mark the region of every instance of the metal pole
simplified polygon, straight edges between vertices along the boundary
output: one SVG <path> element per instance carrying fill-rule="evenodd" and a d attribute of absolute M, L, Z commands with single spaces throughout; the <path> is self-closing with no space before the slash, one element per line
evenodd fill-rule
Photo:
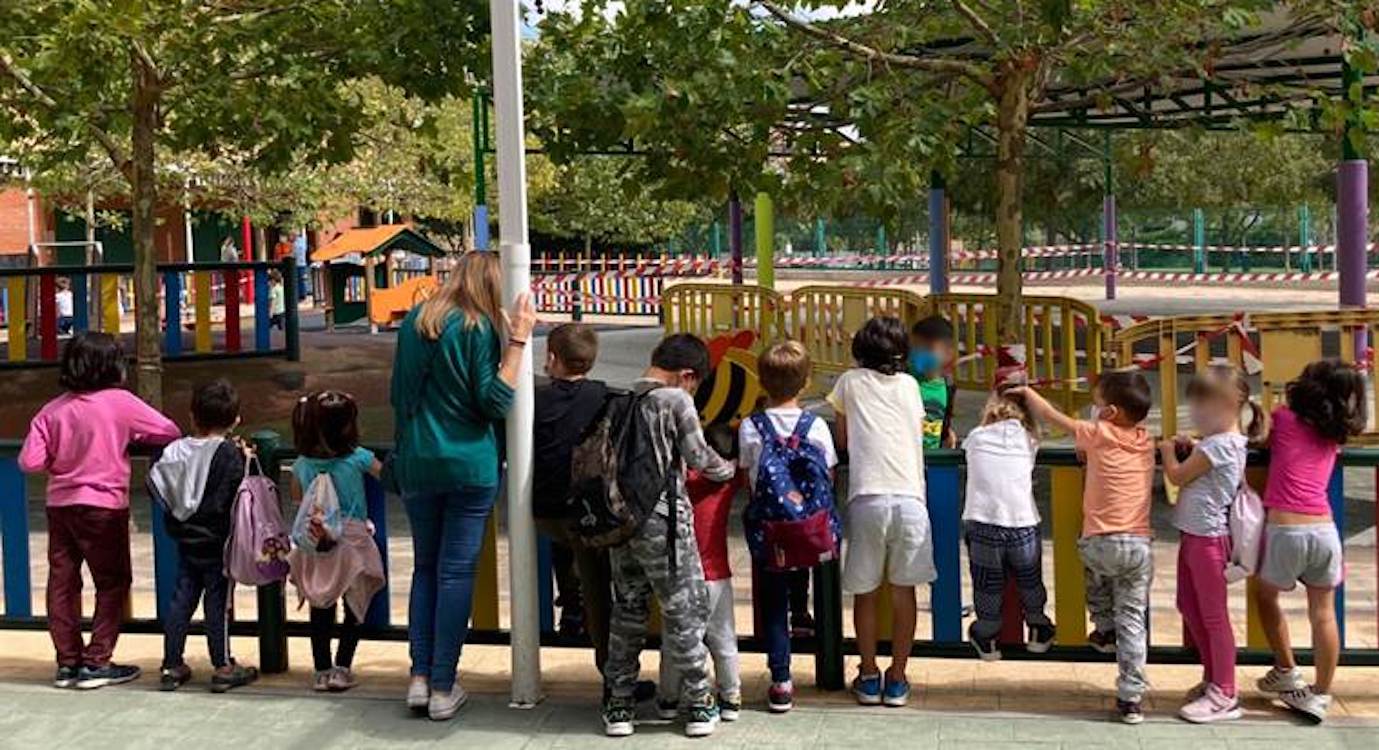
<path fill-rule="evenodd" d="M 743 284 L 743 222 L 741 200 L 735 191 L 730 197 L 728 206 L 729 222 L 729 238 L 730 261 L 732 272 L 732 284 L 737 285 Z"/>
<path fill-rule="evenodd" d="M 486 197 L 486 175 L 485 162 L 487 109 L 482 93 L 476 91 L 473 97 L 472 129 L 474 153 L 475 205 L 473 217 L 475 248 L 479 250 L 487 250 L 489 245 L 489 218 Z"/>
<path fill-rule="evenodd" d="M 1304 273 L 1310 273 L 1312 269 L 1312 253 L 1310 249 L 1312 244 L 1310 210 L 1308 204 L 1303 204 L 1298 207 L 1299 237 L 1299 243 L 1301 248 L 1300 267 Z"/>
<path fill-rule="evenodd" d="M 184 219 L 184 235 L 186 258 L 187 263 L 195 262 L 194 253 L 194 243 L 191 208 L 190 197 L 190 179 L 184 180 L 184 199 L 183 203 Z"/>
<path fill-rule="evenodd" d="M 1200 274 L 1205 273 L 1206 266 L 1205 245 L 1205 238 L 1206 232 L 1204 211 L 1200 208 L 1194 208 L 1193 213 L 1193 242 L 1194 248 L 1193 265 L 1194 273 Z"/>
<path fill-rule="evenodd" d="M 929 214 L 929 285 L 931 294 L 943 294 L 949 291 L 948 269 L 949 245 L 946 191 L 946 183 L 941 173 L 936 170 L 931 172 L 931 177 L 928 210 Z"/>
<path fill-rule="evenodd" d="M 506 420 L 508 525 L 509 539 L 512 705 L 531 708 L 541 700 L 540 649 L 536 532 L 531 508 L 533 404 L 532 358 L 530 346 L 523 348 L 515 399 Z M 504 269 L 504 297 L 507 304 L 531 289 L 527 206 L 521 60 L 522 31 L 519 0 L 490 0 L 493 72 L 493 93 L 496 110 L 499 190 L 503 198 L 499 243 Z"/>
<path fill-rule="evenodd" d="M 26 169 L 25 174 L 27 209 L 27 234 L 30 253 L 34 256 L 34 260 L 37 260 L 37 227 L 36 194 L 32 186 L 32 173 Z"/>
<path fill-rule="evenodd" d="M 1115 300 L 1117 291 L 1118 239 L 1117 217 L 1113 181 L 1113 169 L 1111 157 L 1111 132 L 1107 130 L 1104 137 L 1104 180 L 1105 192 L 1103 206 L 1105 295 L 1107 300 Z"/>
<path fill-rule="evenodd" d="M 768 193 L 760 192 L 756 196 L 754 208 L 754 228 L 757 265 L 757 282 L 760 287 L 774 290 L 774 208 L 772 199 Z"/>

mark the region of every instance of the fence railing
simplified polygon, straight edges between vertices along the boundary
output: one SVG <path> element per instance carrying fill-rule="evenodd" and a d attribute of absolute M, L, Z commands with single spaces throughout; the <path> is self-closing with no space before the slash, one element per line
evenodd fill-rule
<path fill-rule="evenodd" d="M 261 356 L 282 356 L 295 361 L 300 355 L 295 259 L 289 257 L 279 262 L 173 263 L 157 265 L 163 357 L 168 360 Z M 128 293 L 134 268 L 130 263 L 92 266 L 53 266 L 30 268 L 0 268 L 0 307 L 8 340 L 0 368 L 57 365 L 61 340 L 74 332 L 98 330 L 117 335 L 132 333 L 133 295 Z M 281 343 L 273 341 L 269 272 L 276 269 L 282 273 L 284 306 Z M 244 341 L 241 302 L 252 305 L 253 341 Z M 71 306 L 71 316 L 61 315 L 60 293 Z M 190 346 L 184 339 L 184 331 L 191 332 Z M 61 289 L 59 279 L 65 280 L 66 290 Z"/>
<path fill-rule="evenodd" d="M 1086 645 L 1087 619 L 1083 567 L 1076 548 L 1082 521 L 1083 468 L 1070 448 L 1041 449 L 1037 465 L 1048 470 L 1052 552 L 1051 603 L 1057 627 L 1057 644 L 1046 654 L 1031 654 L 1022 649 L 1005 649 L 1006 658 L 1060 661 L 1112 661 L 1114 657 L 1098 653 Z M 927 455 L 927 497 L 938 577 L 929 589 L 930 625 L 912 651 L 920 657 L 970 657 L 976 655 L 963 638 L 963 585 L 961 528 L 963 453 L 939 450 Z M 32 578 L 35 560 L 30 557 L 29 503 L 25 479 L 16 466 L 17 441 L 0 442 L 0 544 L 3 548 L 4 615 L 0 619 L 0 629 L 45 629 L 47 619 L 35 612 Z M 836 562 L 815 569 L 813 607 L 818 625 L 814 638 L 795 638 L 795 652 L 815 654 L 817 683 L 828 690 L 844 687 L 843 655 L 856 652 L 856 644 L 844 635 L 844 602 L 839 592 Z M 262 668 L 279 672 L 288 666 L 287 637 L 307 635 L 307 623 L 287 620 L 283 585 L 260 587 L 256 618 L 233 623 L 232 634 L 259 637 Z M 509 634 L 500 628 L 496 530 L 491 518 L 478 572 L 471 643 L 506 644 Z M 152 537 L 156 617 L 139 616 L 125 623 L 127 632 L 157 633 L 175 583 L 177 548 L 162 526 L 161 513 L 155 509 L 147 533 Z M 1349 583 L 1335 591 L 1344 665 L 1379 666 L 1379 646 L 1356 647 L 1347 637 L 1347 623 L 1359 616 L 1375 617 L 1373 597 L 1367 591 L 1348 596 Z M 1379 449 L 1345 448 L 1330 487 L 1331 508 L 1339 530 L 1364 520 L 1348 517 L 1342 482 L 1346 470 L 1372 470 L 1379 465 Z M 542 643 L 546 646 L 587 647 L 586 638 L 558 636 L 554 627 L 549 555 L 543 542 L 539 562 Z M 374 601 L 364 625 L 365 637 L 383 640 L 406 640 L 406 628 L 391 618 L 390 593 L 386 587 Z M 1258 624 L 1252 587 L 1248 589 L 1247 639 L 1236 660 L 1243 664 L 1268 664 L 1273 660 Z M 367 511 L 377 530 L 376 539 L 388 570 L 389 504 L 378 481 L 367 481 Z M 1192 663 L 1195 652 L 1165 636 L 1162 629 L 1151 632 L 1150 661 L 1164 663 Z M 278 448 L 275 435 L 256 435 L 270 475 L 280 477 L 282 464 L 293 459 L 291 451 Z M 1018 599 L 1008 590 L 1002 643 L 1015 646 L 1023 636 Z M 1267 455 L 1255 452 L 1250 458 L 1252 484 L 1262 484 Z M 744 650 L 761 651 L 765 643 L 753 633 L 739 639 Z M 1300 659 L 1310 660 L 1310 650 L 1302 649 Z M 745 571 L 738 570 L 738 582 L 748 578 Z"/>

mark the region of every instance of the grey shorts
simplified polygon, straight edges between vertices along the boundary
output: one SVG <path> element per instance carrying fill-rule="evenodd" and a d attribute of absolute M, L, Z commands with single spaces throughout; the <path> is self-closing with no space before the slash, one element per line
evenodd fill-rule
<path fill-rule="evenodd" d="M 1342 543 L 1336 527 L 1331 522 L 1301 525 L 1267 525 L 1263 561 L 1259 575 L 1264 582 L 1275 588 L 1286 591 L 1294 589 L 1298 580 L 1308 587 L 1335 588 L 1343 581 Z"/>

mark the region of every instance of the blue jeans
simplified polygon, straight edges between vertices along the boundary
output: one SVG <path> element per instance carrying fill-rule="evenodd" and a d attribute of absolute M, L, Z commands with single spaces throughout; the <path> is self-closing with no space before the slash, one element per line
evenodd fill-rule
<path fill-rule="evenodd" d="M 761 619 L 764 630 L 763 637 L 768 656 L 767 660 L 772 682 L 784 682 L 791 679 L 791 644 L 789 619 L 791 584 L 797 573 L 793 572 L 775 572 L 759 569 L 756 573 L 756 583 L 760 588 L 758 594 L 762 610 Z"/>
<path fill-rule="evenodd" d="M 497 497 L 497 487 L 462 487 L 452 491 L 406 493 L 403 498 L 411 525 L 415 559 L 409 606 L 409 637 L 412 676 L 428 676 L 433 691 L 448 692 L 454 687 L 461 650 L 469 629 L 475 576 L 487 521 Z"/>

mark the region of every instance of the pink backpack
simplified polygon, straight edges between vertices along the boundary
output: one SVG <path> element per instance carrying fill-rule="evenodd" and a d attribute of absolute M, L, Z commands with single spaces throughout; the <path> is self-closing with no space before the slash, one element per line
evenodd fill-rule
<path fill-rule="evenodd" d="M 252 454 L 246 458 L 244 476 L 238 490 L 233 509 L 231 532 L 226 544 L 224 561 L 226 574 L 233 582 L 258 586 L 285 580 L 289 573 L 288 555 L 291 545 L 281 512 L 278 492 L 275 483 L 262 473 L 257 457 Z M 251 468 L 258 470 L 251 474 Z"/>

